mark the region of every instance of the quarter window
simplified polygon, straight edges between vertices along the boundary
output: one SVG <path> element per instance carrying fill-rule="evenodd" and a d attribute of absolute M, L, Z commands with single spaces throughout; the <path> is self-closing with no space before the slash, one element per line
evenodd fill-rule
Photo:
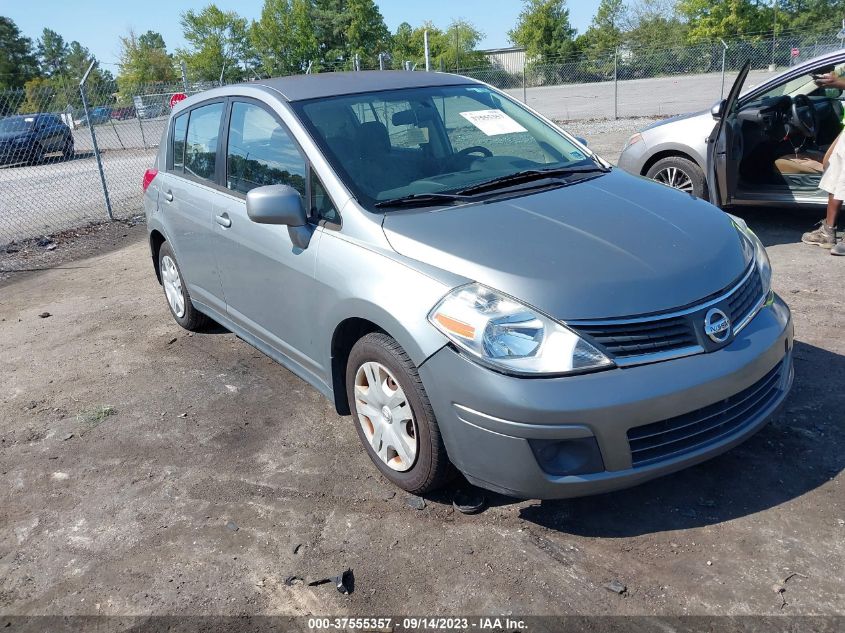
<path fill-rule="evenodd" d="M 244 194 L 255 187 L 277 184 L 289 185 L 305 197 L 306 163 L 298 148 L 285 128 L 264 108 L 251 103 L 235 102 L 232 107 L 227 153 L 227 188 Z"/>
<path fill-rule="evenodd" d="M 181 174 L 184 169 L 184 161 L 185 141 L 188 119 L 188 114 L 185 113 L 175 118 L 174 127 L 172 149 L 172 160 L 173 170 Z"/>
<path fill-rule="evenodd" d="M 330 197 L 326 191 L 320 179 L 312 169 L 311 174 L 311 216 L 317 220 L 324 220 L 330 223 L 336 224 L 340 224 L 340 216 Z"/>
<path fill-rule="evenodd" d="M 223 102 L 199 107 L 191 111 L 188 123 L 185 150 L 184 167 L 185 173 L 201 179 L 214 180 L 219 128 L 224 106 Z"/>

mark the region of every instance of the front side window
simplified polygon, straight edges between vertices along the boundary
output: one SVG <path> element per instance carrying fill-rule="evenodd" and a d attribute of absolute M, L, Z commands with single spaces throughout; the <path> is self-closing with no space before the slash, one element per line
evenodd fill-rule
<path fill-rule="evenodd" d="M 365 207 L 376 210 L 378 203 L 409 196 L 456 193 L 477 184 L 523 172 L 597 165 L 595 161 L 555 129 L 513 101 L 481 85 L 470 84 L 457 86 L 439 86 L 393 90 L 317 99 L 292 104 L 338 174 Z"/>
<path fill-rule="evenodd" d="M 235 102 L 232 107 L 228 139 L 226 184 L 228 189 L 245 194 L 255 187 L 277 184 L 288 185 L 305 195 L 306 162 L 285 127 L 281 125 L 275 117 L 262 107 L 251 103 Z"/>
<path fill-rule="evenodd" d="M 184 170 L 186 174 L 199 178 L 213 181 L 215 176 L 216 156 L 220 124 L 224 107 L 224 103 L 214 103 L 191 110 L 188 121 L 184 160 Z"/>

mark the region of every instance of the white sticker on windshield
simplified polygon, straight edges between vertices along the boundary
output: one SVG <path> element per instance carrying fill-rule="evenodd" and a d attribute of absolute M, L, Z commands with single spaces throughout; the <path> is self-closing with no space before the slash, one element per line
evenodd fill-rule
<path fill-rule="evenodd" d="M 517 122 L 501 110 L 492 109 L 484 110 L 465 112 L 459 114 L 488 136 L 492 136 L 511 133 L 527 132 L 527 130 Z"/>

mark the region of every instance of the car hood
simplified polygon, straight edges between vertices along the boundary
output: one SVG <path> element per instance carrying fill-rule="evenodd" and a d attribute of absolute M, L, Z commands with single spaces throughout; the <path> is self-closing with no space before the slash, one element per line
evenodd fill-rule
<path fill-rule="evenodd" d="M 643 128 L 643 132 L 669 124 L 706 115 L 708 117 L 712 120 L 712 116 L 708 110 L 706 111 L 701 111 L 678 115 L 657 121 Z"/>
<path fill-rule="evenodd" d="M 712 205 L 660 184 L 615 170 L 596 179 L 510 199 L 436 209 L 392 211 L 385 214 L 383 226 L 388 241 L 398 253 L 500 290 L 562 320 L 622 317 L 664 311 L 692 304 L 721 291 L 738 279 L 747 267 L 750 258 L 730 218 Z"/>

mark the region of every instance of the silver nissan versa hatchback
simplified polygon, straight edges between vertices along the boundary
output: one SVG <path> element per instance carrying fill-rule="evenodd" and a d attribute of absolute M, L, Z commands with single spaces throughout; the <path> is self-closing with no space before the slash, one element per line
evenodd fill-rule
<path fill-rule="evenodd" d="M 474 484 L 518 497 L 557 498 L 598 493 L 628 486 L 695 464 L 737 445 L 764 425 L 791 388 L 793 328 L 789 309 L 771 289 L 771 268 L 763 245 L 745 223 L 688 194 L 616 170 L 550 121 L 487 85 L 460 76 L 415 72 L 363 72 L 290 77 L 215 89 L 188 98 L 174 108 L 155 163 L 144 176 L 144 200 L 154 267 L 176 322 L 195 331 L 213 320 L 288 368 L 332 400 L 339 414 L 349 414 L 367 454 L 386 478 L 407 491 L 425 493 L 444 483 L 456 467 Z"/>

